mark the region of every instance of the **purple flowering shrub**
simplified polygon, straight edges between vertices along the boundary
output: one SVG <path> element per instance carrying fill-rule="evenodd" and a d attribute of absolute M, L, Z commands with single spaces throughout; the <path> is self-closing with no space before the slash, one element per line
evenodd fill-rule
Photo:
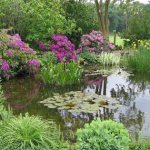
<path fill-rule="evenodd" d="M 40 49 L 45 52 L 50 51 L 55 54 L 55 55 L 57 58 L 58 62 L 66 62 L 75 61 L 77 60 L 76 49 L 75 51 L 75 46 L 66 36 L 59 34 L 52 34 L 51 37 L 51 41 L 48 48 L 43 42 L 39 42 L 38 44 Z"/>
<path fill-rule="evenodd" d="M 86 50 L 87 51 L 91 53 L 91 52 L 94 53 L 99 53 L 103 51 L 106 51 L 111 50 L 115 48 L 115 46 L 107 41 L 105 41 L 103 37 L 101 32 L 99 31 L 92 31 L 91 33 L 83 35 L 81 38 L 81 42 L 79 46 L 79 50 L 78 48 L 77 53 L 80 53 Z"/>
<path fill-rule="evenodd" d="M 40 62 L 37 60 L 36 59 L 36 51 L 35 51 L 31 48 L 23 41 L 21 39 L 19 35 L 20 34 L 10 35 L 6 34 L 8 33 L 1 31 L 3 32 L 0 32 L 0 52 L 0 75 L 5 78 L 10 78 L 10 77 L 22 72 L 26 72 L 28 73 L 32 71 L 34 71 L 40 66 Z"/>

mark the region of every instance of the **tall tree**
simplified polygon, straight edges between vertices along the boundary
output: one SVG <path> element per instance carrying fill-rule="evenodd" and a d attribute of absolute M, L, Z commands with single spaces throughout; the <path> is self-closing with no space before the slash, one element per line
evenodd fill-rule
<path fill-rule="evenodd" d="M 105 39 L 109 40 L 109 10 L 110 0 L 105 0 L 105 2 L 102 0 L 95 0 L 95 3 L 97 11 L 98 19 L 100 27 L 100 29 L 102 32 Z"/>

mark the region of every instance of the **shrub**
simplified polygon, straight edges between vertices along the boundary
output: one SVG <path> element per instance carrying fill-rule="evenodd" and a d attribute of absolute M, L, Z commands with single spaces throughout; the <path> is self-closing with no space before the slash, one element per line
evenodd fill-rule
<path fill-rule="evenodd" d="M 44 83 L 49 84 L 63 85 L 78 84 L 80 82 L 80 78 L 82 74 L 82 70 L 79 65 L 78 63 L 71 62 L 66 64 L 64 63 L 52 64 L 52 63 L 47 66 L 43 66 L 41 72 L 41 76 L 44 82 Z"/>
<path fill-rule="evenodd" d="M 81 42 L 79 47 L 80 47 L 81 52 L 86 50 L 87 51 L 95 53 L 100 53 L 102 51 L 106 51 L 114 49 L 115 47 L 114 45 L 106 41 L 104 41 L 103 37 L 101 32 L 97 31 L 93 31 L 89 34 L 86 34 L 81 37 Z"/>
<path fill-rule="evenodd" d="M 50 52 L 48 52 L 42 55 L 38 58 L 41 63 L 41 66 L 47 66 L 52 63 L 52 64 L 56 64 L 57 62 L 57 58 L 54 53 Z"/>
<path fill-rule="evenodd" d="M 95 120 L 97 121 L 92 121 L 92 123 L 88 124 L 87 123 L 83 129 L 78 129 L 77 134 L 77 142 L 76 149 L 79 150 L 121 150 L 121 149 L 125 150 L 129 150 L 129 137 L 128 132 L 125 128 L 121 123 L 117 123 L 113 121 L 109 120 L 105 121 Z"/>
<path fill-rule="evenodd" d="M 65 150 L 66 145 L 64 142 L 64 145 L 60 139 L 60 133 L 53 122 L 47 122 L 41 119 L 40 117 L 30 116 L 27 113 L 24 117 L 21 115 L 18 117 L 10 119 L 9 121 L 4 123 L 1 127 L 0 147 L 0 149 L 11 150 L 57 150 L 63 149 Z"/>
<path fill-rule="evenodd" d="M 51 44 L 50 42 L 48 47 L 45 43 L 41 42 L 37 43 L 39 44 L 39 48 L 43 51 L 50 51 L 54 53 L 57 58 L 59 62 L 69 62 L 73 60 L 75 61 L 77 60 L 76 49 L 75 51 L 75 46 L 66 36 L 59 34 L 55 34 L 51 35 L 51 41 L 52 39 Z"/>
<path fill-rule="evenodd" d="M 78 55 L 80 56 L 80 57 L 86 61 L 90 63 L 94 63 L 98 61 L 97 60 L 96 55 L 93 54 L 88 52 L 89 51 L 84 51 Z"/>
<path fill-rule="evenodd" d="M 118 54 L 119 55 L 112 53 L 103 52 L 99 55 L 98 60 L 101 64 L 105 66 L 112 65 L 119 65 L 120 61 L 120 55 Z"/>
<path fill-rule="evenodd" d="M 0 39 L 1 39 L 0 43 L 1 47 L 0 48 L 1 50 L 0 57 L 2 57 L 1 61 L 0 62 L 0 75 L 5 78 L 10 78 L 10 77 L 22 72 L 27 72 L 28 74 L 29 70 L 31 72 L 33 71 L 40 66 L 40 63 L 37 61 L 36 56 L 36 51 L 35 51 L 31 48 L 24 42 L 21 39 L 19 35 L 19 34 L 12 35 L 8 35 L 4 29 L 1 33 L 0 31 Z"/>

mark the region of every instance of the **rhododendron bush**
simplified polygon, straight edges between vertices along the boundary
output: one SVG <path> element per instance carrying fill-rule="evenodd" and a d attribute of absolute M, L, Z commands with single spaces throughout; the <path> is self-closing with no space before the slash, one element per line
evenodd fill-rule
<path fill-rule="evenodd" d="M 5 32 L 7 31 L 3 31 L 1 32 L 0 33 L 0 73 L 2 77 L 6 78 L 10 78 L 10 77 L 22 72 L 26 72 L 29 73 L 29 71 L 35 71 L 36 68 L 40 66 L 40 62 L 36 60 L 36 51 L 35 51 L 31 48 L 23 41 L 21 39 L 19 35 L 20 34 L 10 35 L 9 35 Z"/>
<path fill-rule="evenodd" d="M 90 34 L 86 34 L 81 37 L 81 42 L 79 46 L 78 53 L 85 51 L 85 50 L 89 52 L 95 53 L 99 53 L 103 51 L 113 50 L 115 47 L 115 46 L 107 41 L 105 41 L 103 37 L 101 32 L 99 31 L 92 31 Z"/>
<path fill-rule="evenodd" d="M 75 51 L 75 46 L 66 36 L 59 34 L 52 34 L 51 37 L 51 41 L 48 47 L 42 42 L 40 42 L 38 43 L 41 50 L 46 51 L 50 51 L 54 53 L 58 60 L 58 62 L 66 62 L 75 61 L 77 60 L 76 49 Z"/>

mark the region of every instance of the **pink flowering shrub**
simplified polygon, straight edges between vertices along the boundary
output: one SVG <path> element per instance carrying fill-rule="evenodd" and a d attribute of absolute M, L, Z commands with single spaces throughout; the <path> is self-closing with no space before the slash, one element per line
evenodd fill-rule
<path fill-rule="evenodd" d="M 19 35 L 20 34 L 10 35 L 6 34 L 8 33 L 1 31 L 3 32 L 0 32 L 0 53 L 0 75 L 5 78 L 10 78 L 10 77 L 22 72 L 27 72 L 34 70 L 40 66 L 40 62 L 37 60 L 36 59 L 36 51 L 35 51 L 31 48 L 23 41 L 21 39 Z"/>
<path fill-rule="evenodd" d="M 86 34 L 81 37 L 81 42 L 79 46 L 79 48 L 77 52 L 79 53 L 85 51 L 85 50 L 89 52 L 95 53 L 99 53 L 103 51 L 106 51 L 114 49 L 115 47 L 114 45 L 106 41 L 105 42 L 101 32 L 97 31 L 92 31 L 90 34 Z"/>
<path fill-rule="evenodd" d="M 58 60 L 58 62 L 69 62 L 73 60 L 74 61 L 78 60 L 77 59 L 76 50 L 75 51 L 75 46 L 66 36 L 59 34 L 55 34 L 51 35 L 51 43 L 50 43 L 48 48 L 43 42 L 39 42 L 38 45 L 39 43 L 39 48 L 45 52 L 46 51 L 50 51 L 54 53 Z"/>

